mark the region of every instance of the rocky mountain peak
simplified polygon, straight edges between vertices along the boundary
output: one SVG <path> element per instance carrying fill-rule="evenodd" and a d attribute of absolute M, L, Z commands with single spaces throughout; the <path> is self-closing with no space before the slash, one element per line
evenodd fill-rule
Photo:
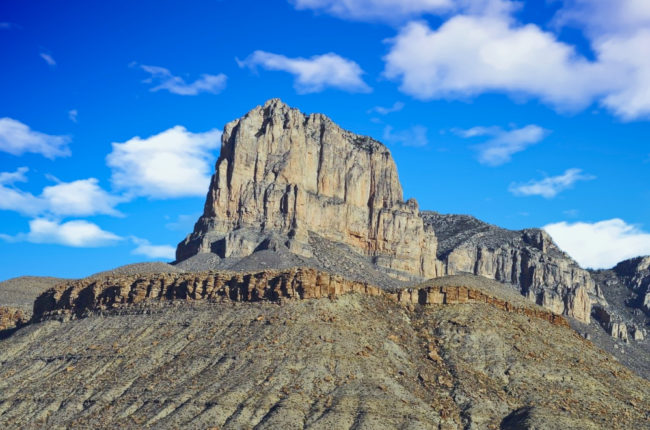
<path fill-rule="evenodd" d="M 198 221 L 192 234 L 177 247 L 177 260 L 183 260 L 200 253 L 214 253 L 223 258 L 244 257 L 271 245 L 285 247 L 296 255 L 311 257 L 314 252 L 309 239 L 314 236 L 348 246 L 352 251 L 372 259 L 373 264 L 388 270 L 393 274 L 401 272 L 420 277 L 431 277 L 436 275 L 436 244 L 434 232 L 426 230 L 415 200 L 405 202 L 395 163 L 388 149 L 376 140 L 344 130 L 322 114 L 307 115 L 277 99 L 272 99 L 253 109 L 241 118 L 226 124 L 222 139 L 222 148 L 211 183 L 202 217 Z"/>
<path fill-rule="evenodd" d="M 374 139 L 344 130 L 323 114 L 305 114 L 277 99 L 272 99 L 225 126 L 222 138 L 222 148 L 210 186 L 203 213 L 192 232 L 177 248 L 177 263 L 188 269 L 245 268 L 249 270 L 300 264 L 319 268 L 385 287 L 393 287 L 396 279 L 401 282 L 469 272 L 509 284 L 531 300 L 554 311 L 588 323 L 591 311 L 591 298 L 599 298 L 591 276 L 557 247 L 548 234 L 538 229 L 512 231 L 488 224 L 470 216 L 448 215 L 420 211 L 415 199 L 404 200 L 396 166 L 388 148 Z"/>

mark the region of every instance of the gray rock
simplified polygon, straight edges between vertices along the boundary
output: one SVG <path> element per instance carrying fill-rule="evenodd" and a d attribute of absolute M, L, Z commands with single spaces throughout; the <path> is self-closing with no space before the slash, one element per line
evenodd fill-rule
<path fill-rule="evenodd" d="M 437 253 L 437 258 L 443 263 L 443 272 L 448 275 L 460 272 L 468 272 L 518 286 L 521 293 L 537 303 L 560 314 L 564 314 L 585 322 L 590 320 L 592 298 L 597 299 L 600 295 L 589 273 L 555 245 L 549 235 L 540 229 L 529 229 L 517 231 L 508 230 L 486 223 L 468 215 L 445 215 L 434 212 L 423 211 L 422 216 L 426 225 L 435 231 L 439 241 Z"/>

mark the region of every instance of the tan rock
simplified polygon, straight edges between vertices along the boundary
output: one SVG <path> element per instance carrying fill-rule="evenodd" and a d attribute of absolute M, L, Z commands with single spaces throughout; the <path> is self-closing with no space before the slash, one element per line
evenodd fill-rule
<path fill-rule="evenodd" d="M 433 231 L 425 229 L 415 200 L 404 201 L 394 160 L 386 147 L 373 139 L 343 130 L 322 114 L 306 115 L 284 104 L 277 98 L 251 111 L 242 118 L 227 124 L 224 131 L 222 149 L 210 187 L 203 215 L 196 224 L 194 232 L 178 246 L 177 260 L 183 260 L 197 253 L 213 252 L 223 257 L 244 257 L 269 244 L 269 240 L 274 234 L 284 246 L 299 255 L 310 256 L 309 232 L 330 240 L 348 245 L 355 251 L 373 258 L 378 266 L 424 277 L 439 276 L 436 256 L 436 239 Z"/>

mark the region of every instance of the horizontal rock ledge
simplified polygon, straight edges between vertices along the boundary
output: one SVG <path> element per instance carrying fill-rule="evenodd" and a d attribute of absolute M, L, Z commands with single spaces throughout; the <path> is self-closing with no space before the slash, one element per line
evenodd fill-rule
<path fill-rule="evenodd" d="M 533 304 L 526 306 L 515 304 L 487 292 L 463 285 L 451 286 L 428 286 L 387 291 L 367 283 L 349 280 L 337 275 L 308 268 L 294 268 L 285 270 L 270 270 L 253 273 L 230 272 L 170 273 L 84 279 L 59 285 L 41 294 L 35 301 L 33 322 L 59 315 L 79 317 L 89 312 L 106 310 L 149 301 L 186 300 L 228 301 L 241 302 L 295 300 L 333 298 L 350 293 L 356 293 L 374 296 L 383 296 L 397 303 L 405 305 L 439 305 L 473 303 L 485 303 L 507 312 L 517 313 L 545 320 L 555 325 L 569 326 L 565 318 Z"/>

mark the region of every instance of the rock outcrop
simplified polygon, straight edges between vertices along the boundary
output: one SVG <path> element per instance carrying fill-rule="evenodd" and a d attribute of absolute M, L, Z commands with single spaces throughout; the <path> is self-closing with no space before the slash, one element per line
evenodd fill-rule
<path fill-rule="evenodd" d="M 211 183 L 203 214 L 195 225 L 194 230 L 177 248 L 177 263 L 187 269 L 195 266 L 187 261 L 210 261 L 202 256 L 213 254 L 224 260 L 242 259 L 263 251 L 273 251 L 285 256 L 294 255 L 311 260 L 304 263 L 363 281 L 368 280 L 358 274 L 368 270 L 364 264 L 351 264 L 359 269 L 352 276 L 349 263 L 344 268 L 328 262 L 348 259 L 329 255 L 324 243 L 339 244 L 348 250 L 339 253 L 354 253 L 367 259 L 371 267 L 394 279 L 412 281 L 467 272 L 515 285 L 524 296 L 554 312 L 570 316 L 582 322 L 589 322 L 592 298 L 598 298 L 599 294 L 589 274 L 555 246 L 550 237 L 541 230 L 533 229 L 515 232 L 488 225 L 470 217 L 420 212 L 414 198 L 404 202 L 396 167 L 388 149 L 376 140 L 343 130 L 322 114 L 306 115 L 274 99 L 225 126 L 221 151 Z M 199 264 L 199 270 L 220 270 L 230 264 L 214 264 L 208 267 Z"/>
<path fill-rule="evenodd" d="M 444 215 L 434 212 L 423 211 L 422 215 L 426 225 L 435 231 L 439 241 L 437 255 L 443 266 L 443 272 L 447 275 L 465 272 L 516 285 L 522 294 L 534 302 L 560 314 L 564 314 L 585 322 L 590 322 L 592 297 L 597 299 L 601 294 L 595 285 L 588 271 L 583 269 L 572 259 L 558 248 L 547 233 L 539 229 L 527 229 L 519 231 L 506 230 L 483 222 L 473 217 L 464 215 Z"/>
<path fill-rule="evenodd" d="M 594 270 L 591 274 L 596 283 L 598 289 L 603 293 L 604 299 L 595 309 L 594 315 L 599 323 L 615 338 L 627 339 L 628 332 L 634 340 L 644 340 L 643 327 L 650 325 L 650 256 L 624 260 L 611 269 L 607 270 Z"/>
<path fill-rule="evenodd" d="M 276 98 L 225 126 L 221 151 L 207 197 L 203 214 L 195 225 L 194 231 L 177 247 L 177 262 L 199 253 L 214 253 L 223 258 L 248 256 L 257 250 L 287 247 L 295 254 L 311 257 L 313 252 L 309 244 L 309 234 L 315 234 L 329 240 L 349 245 L 352 250 L 372 258 L 375 264 L 395 274 L 402 272 L 423 277 L 437 276 L 435 255 L 436 241 L 434 232 L 424 226 L 415 200 L 404 201 L 395 163 L 386 146 L 372 139 L 343 130 L 322 114 L 306 115 L 284 104 Z"/>
<path fill-rule="evenodd" d="M 0 306 L 0 332 L 11 329 L 19 327 L 25 324 L 28 319 L 22 310 L 18 308 L 8 307 L 4 306 Z"/>
<path fill-rule="evenodd" d="M 443 305 L 481 303 L 493 306 L 503 311 L 525 315 L 547 321 L 554 325 L 569 326 L 565 318 L 531 304 L 518 295 L 509 295 L 499 287 L 489 289 L 490 281 L 479 277 L 446 277 L 414 287 L 388 291 L 366 283 L 349 280 L 339 276 L 309 268 L 293 268 L 286 270 L 271 270 L 254 273 L 222 272 L 194 273 L 168 273 L 115 277 L 111 276 L 88 278 L 57 286 L 40 295 L 34 303 L 34 322 L 53 317 L 80 317 L 94 312 L 111 311 L 137 304 L 176 301 L 216 301 L 247 302 L 299 300 L 326 298 L 332 299 L 350 293 L 385 297 L 392 301 L 405 305 Z"/>

